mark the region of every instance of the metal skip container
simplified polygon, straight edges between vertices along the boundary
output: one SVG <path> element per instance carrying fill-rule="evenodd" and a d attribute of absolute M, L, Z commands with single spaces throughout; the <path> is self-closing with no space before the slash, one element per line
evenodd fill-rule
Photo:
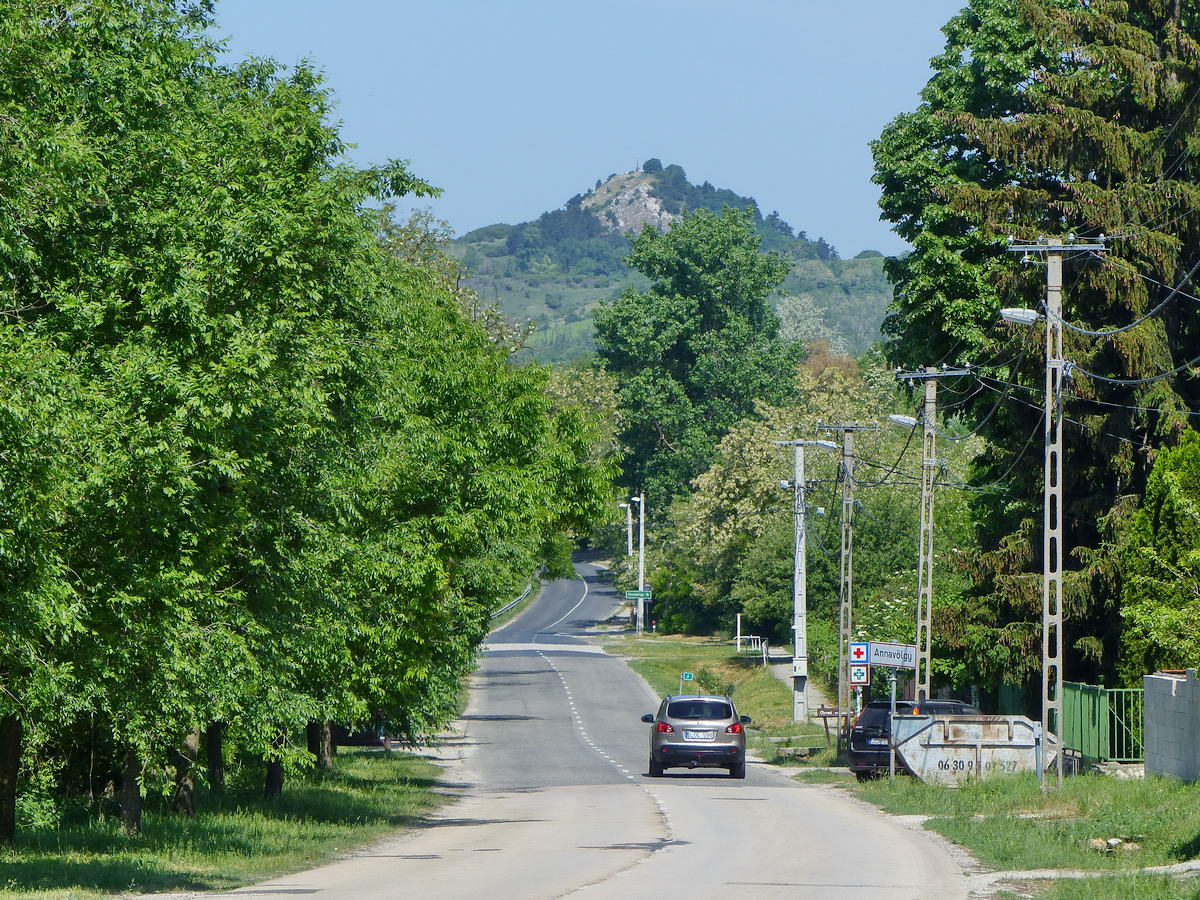
<path fill-rule="evenodd" d="M 1042 735 L 1041 724 L 1024 716 L 1006 715 L 896 715 L 892 725 L 897 757 L 911 773 L 925 782 L 949 785 L 955 785 L 969 778 L 983 778 L 994 774 L 1044 771 L 1054 763 L 1058 745 L 1053 735 Z"/>

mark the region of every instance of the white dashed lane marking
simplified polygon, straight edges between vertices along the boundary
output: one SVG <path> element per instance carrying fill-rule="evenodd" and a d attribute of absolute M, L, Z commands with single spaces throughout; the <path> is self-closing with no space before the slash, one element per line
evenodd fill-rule
<path fill-rule="evenodd" d="M 667 833 L 665 838 L 669 842 L 674 841 L 674 826 L 668 809 L 661 797 L 645 785 L 638 782 L 636 776 L 626 768 L 620 765 L 611 757 L 597 746 L 587 734 L 581 717 L 573 701 L 572 695 L 564 676 L 552 659 L 539 650 L 538 654 L 551 668 L 558 678 L 568 699 L 572 720 L 581 737 L 588 746 L 628 780 L 636 784 L 653 800 L 663 821 Z M 669 849 L 669 843 L 660 852 Z"/>

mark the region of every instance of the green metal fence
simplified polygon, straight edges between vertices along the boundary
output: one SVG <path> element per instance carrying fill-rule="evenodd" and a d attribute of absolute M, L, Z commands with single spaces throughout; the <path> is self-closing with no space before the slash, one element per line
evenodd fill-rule
<path fill-rule="evenodd" d="M 1063 682 L 1063 744 L 1067 749 L 1076 751 L 1088 762 L 1141 762 L 1144 757 L 1143 747 L 1144 693 L 1142 689 L 1110 689 L 1081 683 Z"/>

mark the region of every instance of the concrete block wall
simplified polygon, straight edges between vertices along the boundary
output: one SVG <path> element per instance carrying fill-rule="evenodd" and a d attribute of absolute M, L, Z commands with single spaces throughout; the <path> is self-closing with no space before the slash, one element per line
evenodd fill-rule
<path fill-rule="evenodd" d="M 1174 776 L 1189 782 L 1200 780 L 1200 685 L 1194 669 L 1189 669 L 1183 678 L 1166 675 L 1144 675 L 1145 700 L 1144 743 L 1146 773 Z"/>

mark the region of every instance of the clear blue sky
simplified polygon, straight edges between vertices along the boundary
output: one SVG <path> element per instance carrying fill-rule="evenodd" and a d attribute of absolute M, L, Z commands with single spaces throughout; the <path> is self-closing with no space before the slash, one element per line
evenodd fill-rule
<path fill-rule="evenodd" d="M 682 165 L 694 183 L 707 181 L 756 198 L 765 213 L 775 209 L 795 227 L 829 239 L 845 257 L 868 247 L 892 253 L 904 246 L 879 219 L 868 143 L 895 114 L 912 108 L 929 73 L 927 60 L 942 49 L 941 27 L 963 4 L 963 0 L 609 0 L 598 2 L 575 0 L 222 0 L 216 34 L 228 38 L 231 57 L 269 56 L 288 64 L 307 57 L 321 68 L 338 100 L 344 138 L 357 145 L 353 159 L 366 165 L 392 158 L 410 159 L 414 173 L 445 189 L 443 198 L 428 204 L 461 234 L 487 223 L 525 221 L 651 156 Z"/>

